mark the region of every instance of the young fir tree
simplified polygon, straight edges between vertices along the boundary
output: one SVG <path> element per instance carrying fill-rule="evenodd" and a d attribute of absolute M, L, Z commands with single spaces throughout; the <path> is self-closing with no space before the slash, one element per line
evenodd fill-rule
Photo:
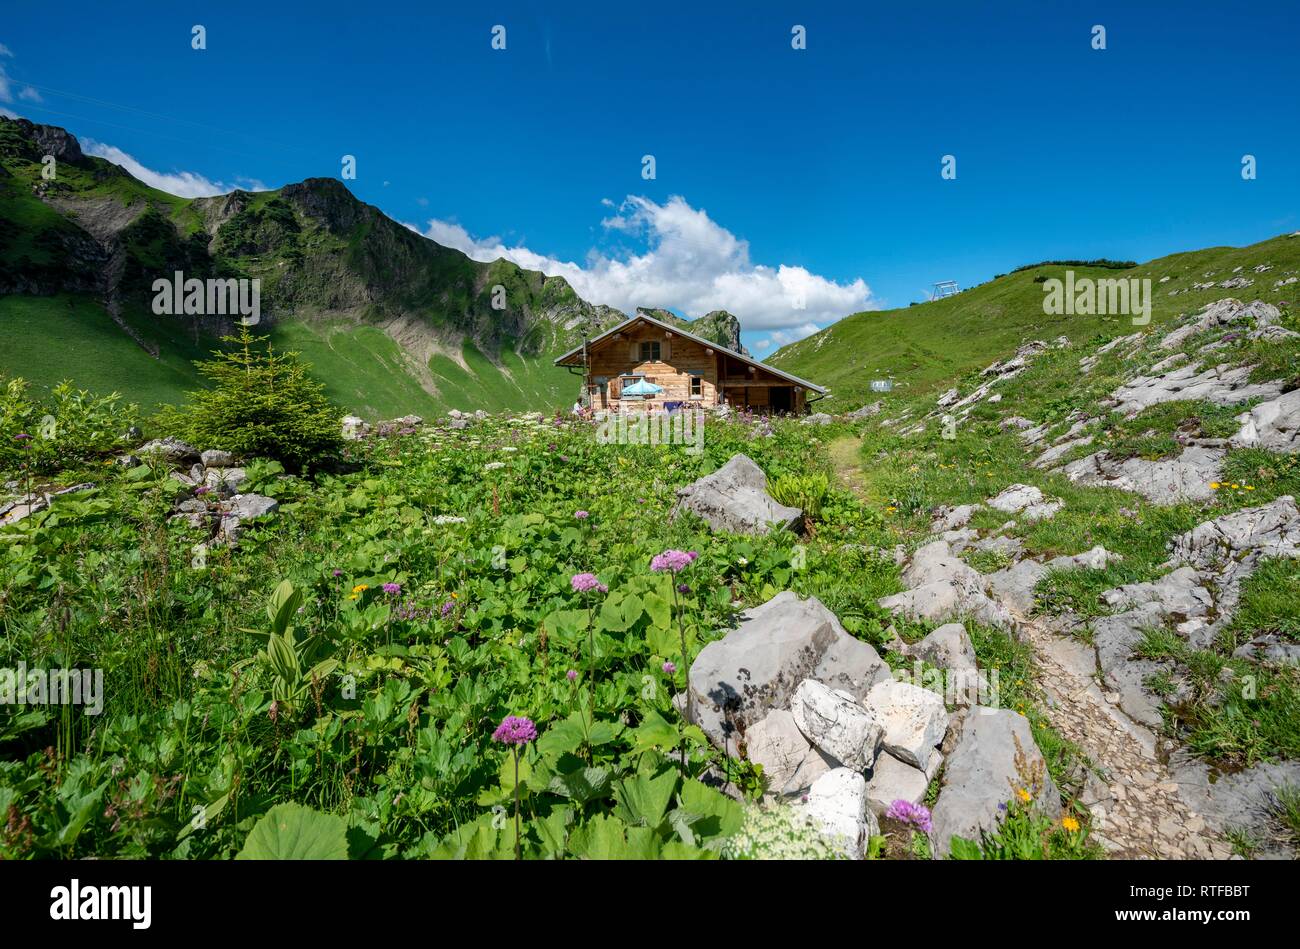
<path fill-rule="evenodd" d="M 174 416 L 182 435 L 198 447 L 227 450 L 241 456 L 273 458 L 298 471 L 341 448 L 341 411 L 325 397 L 323 386 L 309 375 L 308 368 L 295 352 L 276 352 L 268 337 L 253 337 L 247 326 L 241 325 L 239 335 L 222 338 L 233 345 L 229 351 L 215 351 L 213 359 L 195 363 L 201 375 L 214 383 L 211 388 L 191 393 L 191 406 Z"/>

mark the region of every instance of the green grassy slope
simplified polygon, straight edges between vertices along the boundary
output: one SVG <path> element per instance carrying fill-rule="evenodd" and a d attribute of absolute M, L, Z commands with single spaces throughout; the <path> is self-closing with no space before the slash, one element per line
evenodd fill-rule
<path fill-rule="evenodd" d="M 1300 265 L 1300 238 L 1281 236 L 1242 248 L 1221 247 L 1176 254 L 1123 270 L 1045 265 L 1009 274 L 949 298 L 900 309 L 853 314 L 814 335 L 779 350 L 767 360 L 772 365 L 831 388 L 833 397 L 823 404 L 831 411 L 848 410 L 870 400 L 870 380 L 891 377 L 902 390 L 921 392 L 948 385 L 967 371 L 984 368 L 1029 339 L 1052 339 L 1063 334 L 1076 343 L 1099 334 L 1118 336 L 1134 331 L 1130 318 L 1109 316 L 1047 315 L 1043 312 L 1044 289 L 1035 277 L 1064 279 L 1066 269 L 1073 269 L 1077 278 L 1150 278 L 1152 282 L 1152 324 L 1158 324 L 1228 296 L 1276 303 L 1300 296 L 1300 289 L 1295 284 L 1279 293 L 1272 288 L 1278 272 Z M 1171 290 L 1188 290 L 1196 283 L 1228 279 L 1237 266 L 1255 285 L 1239 290 L 1214 289 L 1169 295 Z M 1258 264 L 1271 264 L 1274 270 L 1257 275 L 1251 269 Z"/>
<path fill-rule="evenodd" d="M 0 350 L 0 376 L 22 376 L 43 389 L 65 380 L 102 395 L 116 390 L 148 411 L 162 404 L 183 401 L 186 391 L 194 389 L 200 381 L 191 361 L 207 351 L 178 333 L 165 337 L 154 323 L 129 320 L 147 338 L 166 340 L 157 359 L 151 356 L 116 325 L 99 303 L 83 296 L 61 295 L 53 297 L 0 296 L 0 337 L 5 341 Z"/>

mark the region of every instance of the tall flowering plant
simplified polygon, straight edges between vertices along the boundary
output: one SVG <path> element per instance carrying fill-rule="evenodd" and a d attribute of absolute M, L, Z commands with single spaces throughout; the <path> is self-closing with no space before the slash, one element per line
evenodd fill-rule
<path fill-rule="evenodd" d="M 589 712 L 594 724 L 595 688 L 594 620 L 594 598 L 592 594 L 598 595 L 608 593 L 608 587 L 599 581 L 596 575 L 591 573 L 579 573 L 571 577 L 572 589 L 583 596 L 587 603 L 588 611 L 587 629 L 588 633 L 589 701 Z"/>
<path fill-rule="evenodd" d="M 686 719 L 688 723 L 693 721 L 693 703 L 689 683 L 689 656 L 687 650 L 683 613 L 680 597 L 683 593 L 688 593 L 690 588 L 686 583 L 673 583 L 673 604 L 679 634 L 682 662 L 686 683 Z M 653 557 L 650 567 L 653 572 L 671 574 L 674 578 L 692 564 L 698 557 L 698 552 L 669 549 Z M 674 677 L 676 667 L 669 663 L 664 666 L 665 672 L 670 675 L 670 682 Z M 682 748 L 682 767 L 685 768 L 685 746 Z"/>
<path fill-rule="evenodd" d="M 522 860 L 521 851 L 520 795 L 519 782 L 519 757 L 521 747 L 537 738 L 536 726 L 528 717 L 507 715 L 492 734 L 492 740 L 511 746 L 514 762 L 515 834 L 515 860 Z"/>

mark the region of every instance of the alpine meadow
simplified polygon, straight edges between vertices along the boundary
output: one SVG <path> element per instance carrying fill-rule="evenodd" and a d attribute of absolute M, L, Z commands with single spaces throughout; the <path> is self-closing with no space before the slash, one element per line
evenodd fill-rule
<path fill-rule="evenodd" d="M 597 8 L 362 12 L 324 3 L 318 23 L 253 9 L 121 13 L 132 31 L 86 3 L 67 56 L 55 56 L 36 12 L 0 31 L 0 860 L 54 870 L 32 913 L 161 929 L 183 900 L 140 892 L 111 910 L 103 867 L 167 867 L 235 862 L 229 881 L 176 877 L 195 889 L 252 883 L 253 861 L 502 860 L 893 861 L 908 888 L 932 888 L 937 860 L 1076 862 L 1042 874 L 961 875 L 972 906 L 1023 886 L 1045 920 L 1094 889 L 1085 924 L 1179 907 L 1138 887 L 1195 883 L 1174 919 L 1244 919 L 1267 898 L 1233 890 L 1247 861 L 1296 858 L 1300 842 L 1300 173 L 1286 4 L 1196 2 L 1178 28 L 1149 3 L 1066 11 L 1015 2 L 888 14 L 839 7 L 622 11 Z M 1244 56 L 1258 42 L 1264 83 L 1238 116 L 1190 60 Z M 1033 136 L 1103 105 L 1115 127 L 1064 156 Z M 674 36 L 678 75 L 643 75 Z M 410 64 L 419 30 L 438 52 L 427 74 Z M 1147 860 L 1199 861 L 1160 878 L 1133 868 Z M 1249 41 L 1222 19 L 1249 19 Z"/>

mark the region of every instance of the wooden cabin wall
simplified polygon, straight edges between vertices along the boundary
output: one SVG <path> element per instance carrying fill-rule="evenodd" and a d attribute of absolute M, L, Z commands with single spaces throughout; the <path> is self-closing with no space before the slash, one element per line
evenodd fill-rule
<path fill-rule="evenodd" d="M 650 405 L 660 405 L 666 401 L 695 402 L 702 405 L 715 405 L 717 400 L 717 355 L 707 355 L 706 347 L 677 335 L 666 337 L 664 331 L 654 327 L 635 327 L 623 333 L 621 338 L 611 340 L 588 354 L 590 377 L 605 376 L 610 380 L 611 408 L 615 407 L 617 378 L 624 373 L 639 373 L 664 389 L 650 400 Z M 641 341 L 658 341 L 661 348 L 661 360 L 642 362 L 638 356 Z M 690 374 L 692 370 L 700 372 L 702 380 L 702 397 L 692 401 L 690 394 Z M 643 407 L 643 400 L 629 400 L 628 407 Z"/>
<path fill-rule="evenodd" d="M 589 384 L 598 376 L 609 380 L 606 401 L 602 404 L 598 390 L 589 389 L 592 408 L 635 411 L 662 409 L 664 402 L 680 402 L 703 406 L 713 406 L 719 403 L 719 388 L 723 398 L 737 408 L 749 408 L 758 412 L 767 412 L 772 404 L 767 381 L 770 377 L 772 386 L 794 389 L 792 385 L 759 369 L 757 376 L 738 360 L 728 358 L 724 349 L 708 347 L 654 326 L 643 324 L 624 329 L 619 338 L 612 338 L 588 350 Z M 639 374 L 663 389 L 650 400 L 630 399 L 625 402 L 619 398 L 620 375 Z M 642 341 L 660 342 L 661 358 L 657 361 L 641 361 L 639 352 Z M 801 390 L 791 392 L 790 411 L 801 414 L 807 410 L 807 393 Z M 695 399 L 690 398 L 691 371 L 699 371 L 702 382 L 702 397 Z M 728 385 L 726 377 L 719 381 L 719 363 L 731 366 L 732 385 Z"/>

